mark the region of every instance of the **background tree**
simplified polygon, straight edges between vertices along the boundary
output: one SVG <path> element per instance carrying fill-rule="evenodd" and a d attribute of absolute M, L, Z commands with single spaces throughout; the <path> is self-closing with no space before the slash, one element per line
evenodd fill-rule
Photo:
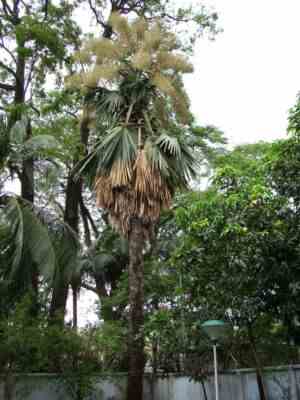
<path fill-rule="evenodd" d="M 191 304 L 199 309 L 200 313 L 209 312 L 209 317 L 227 315 L 237 325 L 246 329 L 247 338 L 253 353 L 253 361 L 256 366 L 261 399 L 266 399 L 266 394 L 262 377 L 262 365 L 257 348 L 258 342 L 268 341 L 268 335 L 263 336 L 257 327 L 262 325 L 262 321 L 266 320 L 269 327 L 271 319 L 274 327 L 279 321 L 286 327 L 286 320 L 293 321 L 296 309 L 290 306 L 290 293 L 292 280 L 297 278 L 296 266 L 299 255 L 294 228 L 295 218 L 294 208 L 290 206 L 289 199 L 276 193 L 270 184 L 271 180 L 268 160 L 272 159 L 272 145 L 259 144 L 238 148 L 219 160 L 219 167 L 215 174 L 213 187 L 201 195 L 193 194 L 187 204 L 177 210 L 178 225 L 184 232 L 180 238 L 182 244 L 180 249 L 176 251 L 174 260 L 179 263 L 184 272 L 185 284 L 191 285 L 188 291 Z M 288 318 L 284 317 L 284 312 L 288 308 L 292 311 Z"/>

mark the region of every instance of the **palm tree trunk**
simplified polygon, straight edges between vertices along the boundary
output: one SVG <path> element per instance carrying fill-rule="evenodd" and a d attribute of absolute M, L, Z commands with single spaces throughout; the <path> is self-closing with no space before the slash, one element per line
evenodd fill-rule
<path fill-rule="evenodd" d="M 143 377 L 145 360 L 144 349 L 144 334 L 143 330 L 144 316 L 143 308 L 144 306 L 144 282 L 143 259 L 144 240 L 143 227 L 142 222 L 136 218 L 132 221 L 131 230 L 129 234 L 129 304 L 130 308 L 129 313 L 128 350 L 129 360 L 129 365 L 127 391 L 127 400 L 143 400 Z"/>

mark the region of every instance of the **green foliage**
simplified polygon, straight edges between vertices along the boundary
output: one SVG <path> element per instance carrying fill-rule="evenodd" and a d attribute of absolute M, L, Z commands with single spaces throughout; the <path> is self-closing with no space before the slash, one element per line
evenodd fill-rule
<path fill-rule="evenodd" d="M 43 226 L 31 209 L 30 205 L 19 203 L 17 199 L 12 198 L 8 200 L 4 198 L 4 207 L 2 206 L 3 217 L 10 231 L 9 238 L 12 247 L 11 260 L 6 258 L 5 267 L 4 271 L 8 273 L 7 280 L 14 280 L 17 274 L 22 274 L 24 282 L 30 280 L 30 275 L 31 269 L 34 265 L 38 267 L 39 271 L 44 277 L 49 279 L 53 276 L 55 263 L 55 253 L 46 227 Z M 27 267 L 23 266 L 26 262 Z"/>

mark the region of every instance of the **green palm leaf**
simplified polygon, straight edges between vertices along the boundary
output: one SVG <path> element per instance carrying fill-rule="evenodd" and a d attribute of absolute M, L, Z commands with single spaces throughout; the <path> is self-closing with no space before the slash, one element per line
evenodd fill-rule
<path fill-rule="evenodd" d="M 170 172 L 168 162 L 163 152 L 157 143 L 153 143 L 152 139 L 148 138 L 145 144 L 145 150 L 147 158 L 151 164 L 153 168 L 154 168 L 160 171 L 161 175 L 165 178 L 169 176 Z"/>
<path fill-rule="evenodd" d="M 7 201 L 7 205 L 3 209 L 6 221 L 10 225 L 11 241 L 13 249 L 11 257 L 10 271 L 9 273 L 10 279 L 13 279 L 19 272 L 22 267 L 26 265 L 36 265 L 39 272 L 44 278 L 49 279 L 53 277 L 55 265 L 55 252 L 46 227 L 42 224 L 29 205 L 20 203 L 16 198 L 11 198 Z"/>
<path fill-rule="evenodd" d="M 54 223 L 50 224 L 50 234 L 53 244 L 55 251 L 55 262 L 54 285 L 59 285 L 60 282 L 65 282 L 69 283 L 76 274 L 76 269 L 77 271 L 79 261 L 78 256 L 80 248 L 79 240 L 76 233 L 72 230 L 70 226 L 62 221 L 58 220 Z"/>
<path fill-rule="evenodd" d="M 120 162 L 125 164 L 130 163 L 134 160 L 136 156 L 137 148 L 136 144 L 133 138 L 133 133 L 126 128 L 122 127 L 114 127 L 110 132 L 104 139 L 96 150 L 99 156 L 98 171 L 102 171 L 109 172 L 116 161 Z"/>
<path fill-rule="evenodd" d="M 181 147 L 179 142 L 177 138 L 175 137 L 170 136 L 164 133 L 160 136 L 159 137 L 156 142 L 157 144 L 162 150 L 165 153 L 175 157 L 180 158 L 181 154 Z"/>

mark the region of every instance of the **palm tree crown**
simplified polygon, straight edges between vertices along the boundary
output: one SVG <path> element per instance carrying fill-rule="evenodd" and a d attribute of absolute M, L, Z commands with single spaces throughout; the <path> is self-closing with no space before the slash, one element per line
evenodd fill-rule
<path fill-rule="evenodd" d="M 162 209 L 169 207 L 175 190 L 179 187 L 186 187 L 190 179 L 195 173 L 195 161 L 192 150 L 187 144 L 185 137 L 192 119 L 189 109 L 189 102 L 182 83 L 182 74 L 191 72 L 192 68 L 180 52 L 175 36 L 167 31 L 158 21 L 150 23 L 140 18 L 129 24 L 125 18 L 113 13 L 110 22 L 115 33 L 115 40 L 102 39 L 89 41 L 75 57 L 83 68 L 83 72 L 74 75 L 69 79 L 70 83 L 88 91 L 86 112 L 95 122 L 95 131 L 99 139 L 93 151 L 83 163 L 83 168 L 91 161 L 97 159 L 97 174 L 95 183 L 98 205 L 108 210 L 113 224 L 122 233 L 127 235 L 130 229 L 130 218 L 137 218 L 142 221 L 145 227 L 150 227 L 157 222 Z"/>

